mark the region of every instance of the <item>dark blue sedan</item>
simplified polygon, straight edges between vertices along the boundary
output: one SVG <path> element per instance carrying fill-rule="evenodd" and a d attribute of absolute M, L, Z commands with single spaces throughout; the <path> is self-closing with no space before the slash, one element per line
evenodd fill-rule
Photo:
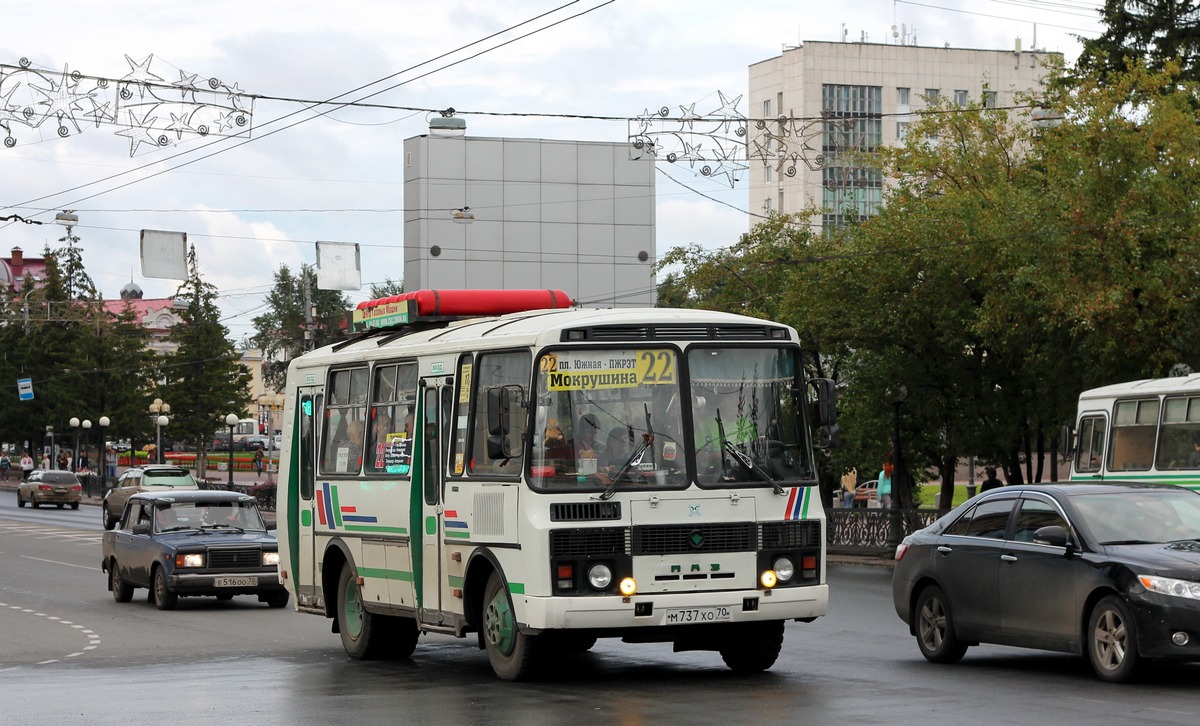
<path fill-rule="evenodd" d="M 1030 485 L 998 488 L 973 498 L 928 527 L 905 538 L 897 550 L 893 582 L 894 608 L 916 638 L 921 653 L 931 662 L 950 663 L 962 659 L 969 646 L 984 642 L 1081 654 L 1088 659 L 1098 677 L 1115 683 L 1133 679 L 1146 661 L 1200 661 L 1200 494 L 1182 487 L 1110 483 L 1099 484 Z"/>
<path fill-rule="evenodd" d="M 148 588 L 154 603 L 163 611 L 175 608 L 179 596 L 216 596 L 218 600 L 228 600 L 237 595 L 254 595 L 274 609 L 285 607 L 290 598 L 278 575 L 279 556 L 276 536 L 266 528 L 254 497 L 232 491 L 146 491 L 129 497 L 116 529 L 104 532 L 102 570 L 108 573 L 108 585 L 116 602 L 129 602 L 138 586 Z"/>

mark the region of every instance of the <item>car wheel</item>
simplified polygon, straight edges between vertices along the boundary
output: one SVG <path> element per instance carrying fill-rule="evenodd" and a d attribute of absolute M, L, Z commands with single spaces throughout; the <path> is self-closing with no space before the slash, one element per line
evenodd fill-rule
<path fill-rule="evenodd" d="M 70 506 L 72 510 L 78 510 L 80 506 L 80 502 L 71 502 Z"/>
<path fill-rule="evenodd" d="M 479 621 L 481 625 L 484 644 L 491 664 L 496 675 L 505 681 L 517 681 L 529 679 L 534 673 L 538 664 L 541 644 L 537 636 L 520 633 L 510 597 L 498 572 L 492 572 L 485 589 Z"/>
<path fill-rule="evenodd" d="M 32 493 L 29 500 L 30 507 L 39 509 L 40 505 Z"/>
<path fill-rule="evenodd" d="M 1141 659 L 1137 652 L 1137 641 L 1134 621 L 1128 607 L 1120 598 L 1114 595 L 1108 595 L 1099 602 L 1089 618 L 1087 649 L 1091 664 L 1098 677 L 1107 682 L 1127 682 L 1134 679 L 1141 669 Z"/>
<path fill-rule="evenodd" d="M 57 506 L 58 509 L 63 509 L 64 507 L 64 503 L 58 503 Z"/>
<path fill-rule="evenodd" d="M 339 577 L 337 601 L 338 628 L 344 648 L 350 657 L 362 660 L 369 660 L 383 657 L 389 629 L 392 623 L 392 619 L 370 613 L 363 607 L 354 569 L 350 564 L 345 563 Z"/>
<path fill-rule="evenodd" d="M 954 663 L 960 661 L 967 649 L 967 644 L 959 640 L 955 633 L 952 612 L 948 601 L 939 587 L 930 585 L 922 591 L 916 603 L 916 634 L 920 651 L 927 660 L 937 663 Z"/>
<path fill-rule="evenodd" d="M 781 650 L 784 636 L 784 624 L 781 620 L 761 623 L 747 624 L 729 632 L 728 642 L 719 649 L 722 659 L 731 670 L 737 673 L 758 673 L 770 669 L 776 661 Z"/>
<path fill-rule="evenodd" d="M 116 602 L 121 603 L 126 603 L 131 601 L 134 593 L 134 587 L 126 582 L 121 576 L 119 567 L 115 559 L 110 561 L 109 565 L 110 589 Z"/>
<path fill-rule="evenodd" d="M 25 507 L 25 503 L 24 499 L 20 496 L 20 492 L 18 490 L 17 499 L 17 505 L 20 509 Z"/>
<path fill-rule="evenodd" d="M 290 597 L 288 592 L 286 590 L 282 591 L 276 591 L 266 596 L 265 601 L 270 608 L 279 609 L 287 606 L 289 602 Z"/>
<path fill-rule="evenodd" d="M 161 567 L 157 567 L 154 572 L 152 590 L 156 607 L 160 610 L 171 610 L 175 609 L 178 599 L 178 595 L 169 589 L 164 569 Z"/>
<path fill-rule="evenodd" d="M 109 515 L 107 502 L 103 502 L 101 509 L 103 526 L 105 530 L 110 530 L 114 529 L 118 521 L 118 519 Z"/>

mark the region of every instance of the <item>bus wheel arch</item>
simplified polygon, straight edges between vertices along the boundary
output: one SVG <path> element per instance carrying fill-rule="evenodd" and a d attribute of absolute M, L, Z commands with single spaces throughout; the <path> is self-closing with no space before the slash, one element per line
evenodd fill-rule
<path fill-rule="evenodd" d="M 343 567 L 354 560 L 341 540 L 333 540 L 326 548 L 322 561 L 321 572 L 321 583 L 325 612 L 325 617 L 334 619 L 333 632 L 338 632 L 338 622 L 336 617 L 337 607 L 337 596 L 339 580 Z"/>
<path fill-rule="evenodd" d="M 472 552 L 468 559 L 464 583 L 464 613 L 470 627 L 479 634 L 479 648 L 484 650 L 483 631 L 479 618 L 483 605 L 484 592 L 492 572 L 500 573 L 503 580 L 503 571 L 493 553 L 488 550 L 480 549 Z"/>

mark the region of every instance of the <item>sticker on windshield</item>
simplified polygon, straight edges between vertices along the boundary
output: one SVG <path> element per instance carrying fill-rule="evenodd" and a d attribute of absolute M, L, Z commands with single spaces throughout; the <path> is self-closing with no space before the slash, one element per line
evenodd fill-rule
<path fill-rule="evenodd" d="M 546 390 L 559 391 L 634 388 L 642 385 L 673 384 L 677 382 L 674 351 L 666 350 L 638 350 L 634 351 L 562 351 L 545 355 L 540 362 L 540 373 L 546 377 Z"/>

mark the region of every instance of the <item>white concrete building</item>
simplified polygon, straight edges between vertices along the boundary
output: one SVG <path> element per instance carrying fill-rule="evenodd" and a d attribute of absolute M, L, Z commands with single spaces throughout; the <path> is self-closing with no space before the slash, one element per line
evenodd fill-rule
<path fill-rule="evenodd" d="M 1012 50 L 1002 51 L 864 43 L 805 41 L 801 46 L 784 50 L 781 55 L 752 65 L 749 70 L 749 117 L 764 120 L 761 129 L 753 120 L 749 125 L 750 207 L 753 212 L 797 212 L 809 205 L 827 208 L 820 221 L 825 225 L 843 224 L 874 213 L 883 198 L 880 174 L 840 164 L 837 155 L 848 148 L 869 148 L 894 144 L 904 136 L 907 125 L 939 96 L 961 105 L 982 100 L 989 106 L 1013 107 L 1018 93 L 1039 88 L 1046 73 L 1043 63 L 1051 53 L 1038 50 L 1022 51 L 1019 39 Z"/>
<path fill-rule="evenodd" d="M 462 119 L 446 118 L 433 120 L 430 134 L 405 139 L 404 202 L 405 289 L 557 288 L 590 306 L 649 306 L 655 303 L 655 172 L 652 160 L 631 160 L 627 145 L 618 143 L 467 137 Z"/>

